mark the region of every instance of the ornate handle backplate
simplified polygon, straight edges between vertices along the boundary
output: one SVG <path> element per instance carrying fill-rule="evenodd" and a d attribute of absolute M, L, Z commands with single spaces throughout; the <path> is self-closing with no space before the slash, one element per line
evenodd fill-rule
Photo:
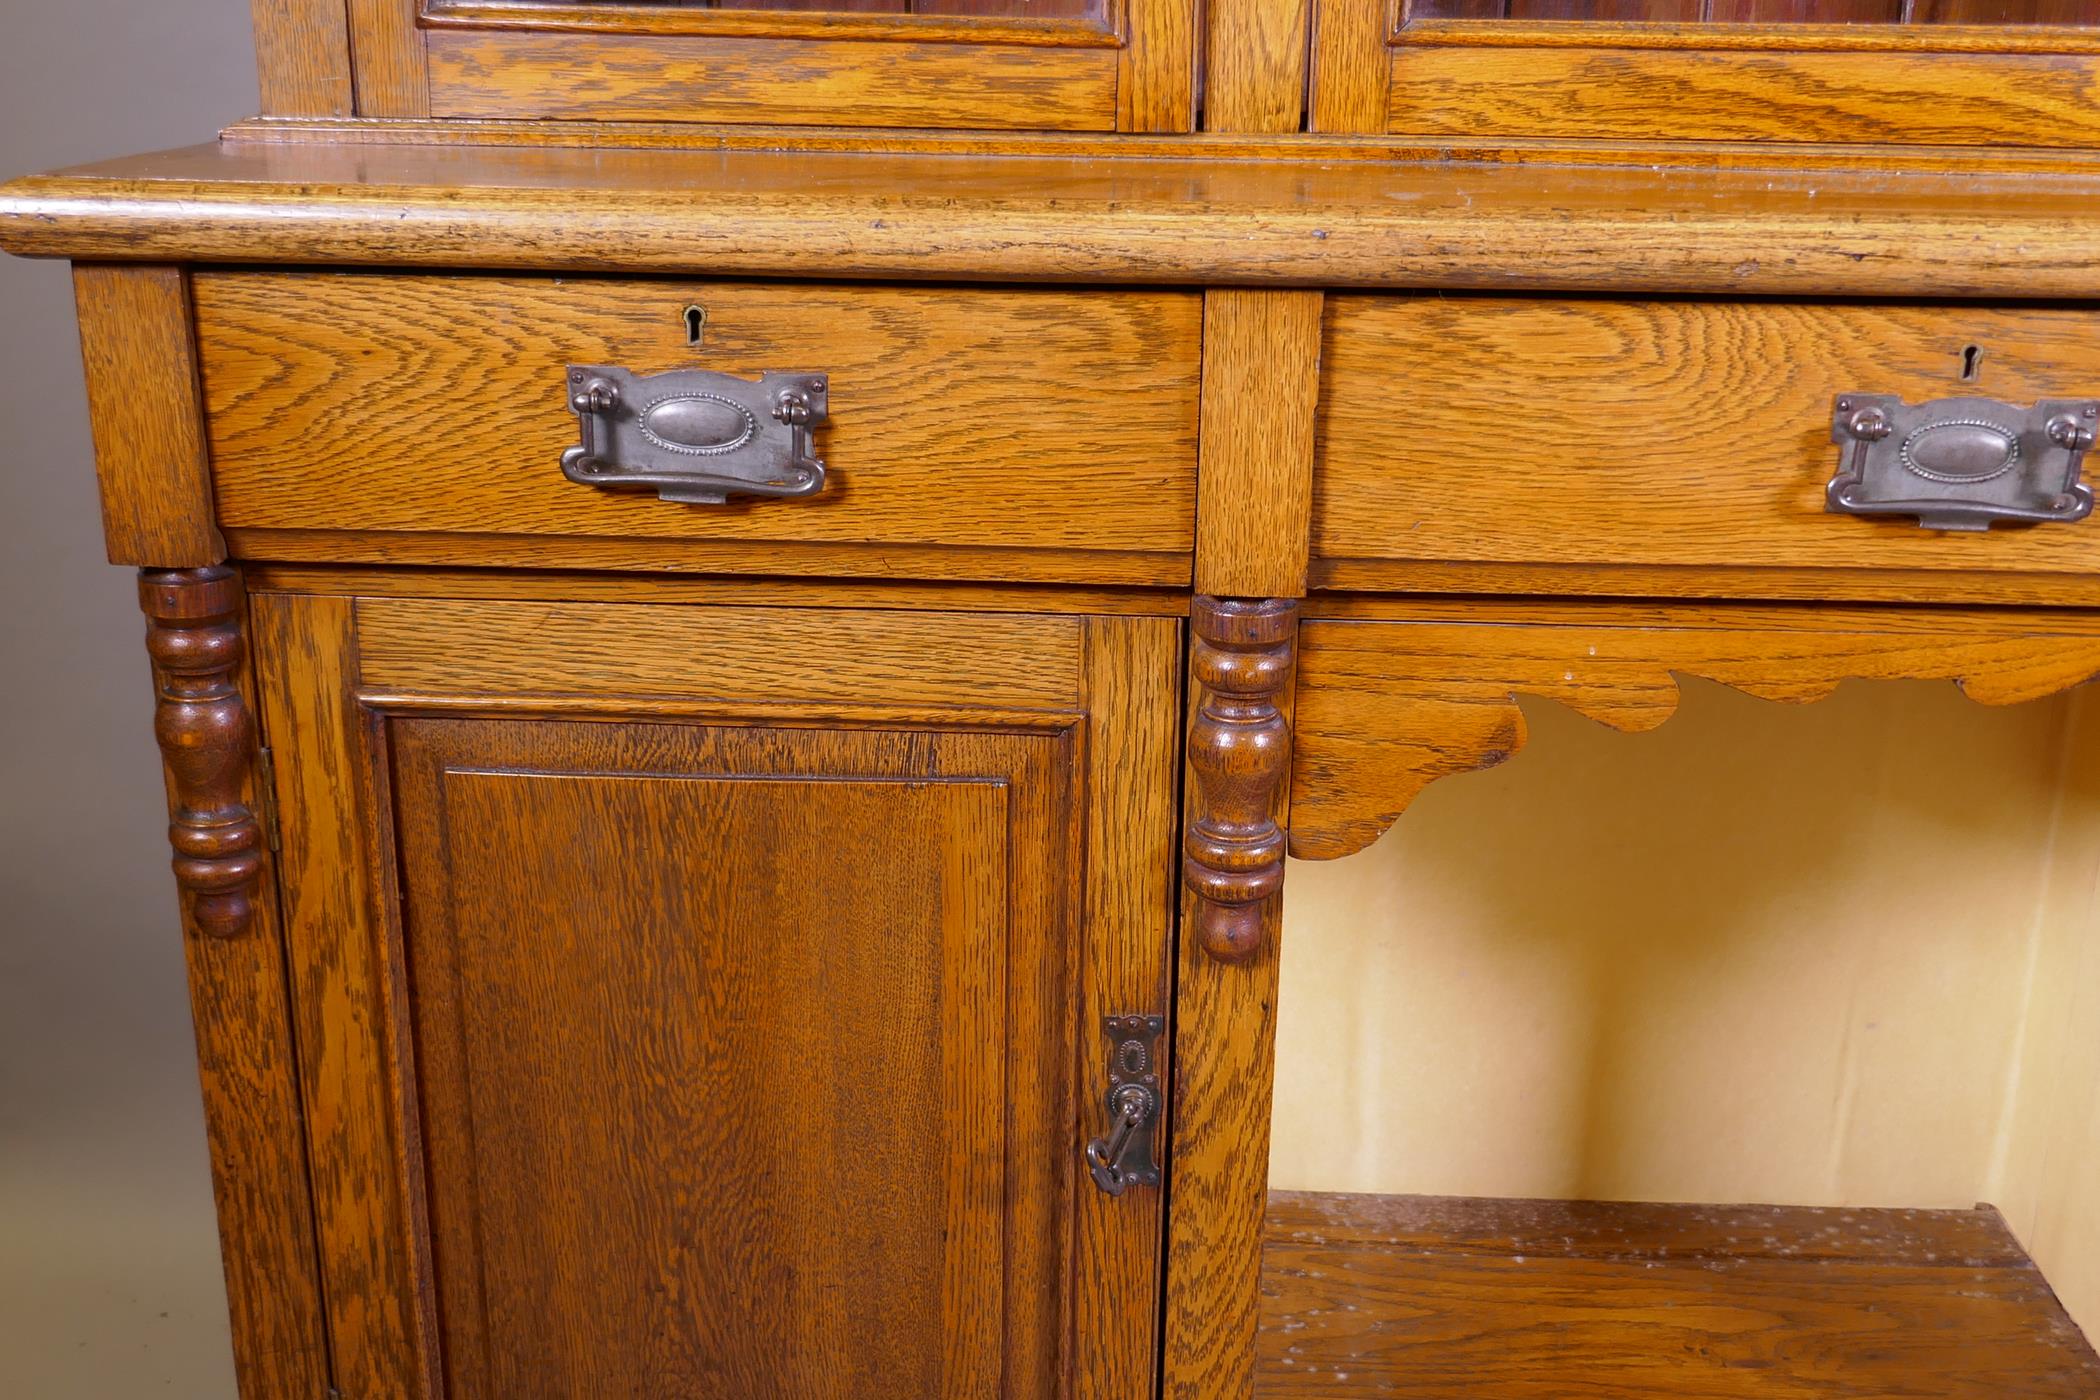
<path fill-rule="evenodd" d="M 1836 397 L 1830 437 L 1841 447 L 1839 469 L 1826 489 L 1827 510 L 1846 514 L 1911 516 L 1926 529 L 1980 531 L 1998 522 L 2069 522 L 2084 518 L 2094 507 L 2093 491 L 2079 480 L 2084 453 L 2093 445 L 2100 420 L 2100 401 L 2047 400 L 2025 409 L 1982 398 L 1950 398 L 1909 406 L 1899 396 L 1855 393 Z"/>
<path fill-rule="evenodd" d="M 570 366 L 567 371 L 568 404 L 580 421 L 580 444 L 564 452 L 560 463 L 567 479 L 612 490 L 653 490 L 664 501 L 721 505 L 729 496 L 798 497 L 815 494 L 825 486 L 826 468 L 812 453 L 812 431 L 828 417 L 828 378 L 821 374 L 766 372 L 756 381 L 713 371 L 689 370 L 642 376 L 615 367 Z"/>

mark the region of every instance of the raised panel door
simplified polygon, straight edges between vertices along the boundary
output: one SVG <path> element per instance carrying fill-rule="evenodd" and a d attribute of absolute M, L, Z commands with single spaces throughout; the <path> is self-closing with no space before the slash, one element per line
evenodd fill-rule
<path fill-rule="evenodd" d="M 1103 1014 L 1164 1011 L 1178 637 L 1173 621 L 263 596 L 256 598 L 265 716 L 278 744 L 289 949 L 337 1384 L 345 1396 L 1134 1396 L 1150 1390 L 1158 1268 L 1158 1193 L 1100 1196 L 1079 1157 L 1086 1138 L 1105 1131 Z M 940 694 L 924 694 L 896 656 L 994 643 L 978 660 L 925 668 Z M 575 628 L 595 622 L 606 641 L 587 657 Z"/>

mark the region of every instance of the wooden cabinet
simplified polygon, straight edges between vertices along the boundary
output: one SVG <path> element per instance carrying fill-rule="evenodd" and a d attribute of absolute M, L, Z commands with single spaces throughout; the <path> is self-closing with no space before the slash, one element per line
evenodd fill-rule
<path fill-rule="evenodd" d="M 1739 142 L 2088 147 L 2100 134 L 2085 96 L 2100 61 L 2100 35 L 2091 6 L 2052 0 L 1519 0 L 1317 0 L 1310 110 L 1312 130 L 1423 136 Z"/>
<path fill-rule="evenodd" d="M 923 0 L 848 0 L 820 5 L 788 0 L 720 6 L 677 3 L 539 3 L 535 0 L 353 0 L 345 6 L 299 0 L 257 11 L 265 109 L 275 115 L 604 122 L 692 122 L 1086 131 L 1186 131 L 1195 110 L 1195 0 Z"/>
<path fill-rule="evenodd" d="M 343 1395 L 1132 1396 L 1152 1369 L 1160 1218 L 1156 1193 L 1101 1196 L 1080 1155 L 1087 1136 L 1107 1133 L 1108 1015 L 1165 1015 L 1178 628 L 1169 619 L 263 594 L 253 597 L 261 716 L 278 773 L 279 872 L 332 1364 Z"/>
<path fill-rule="evenodd" d="M 2047 696 L 2100 673 L 2100 530 L 2079 474 L 2099 413 L 2099 23 L 2047 3 L 1425 0 L 745 0 L 289 0 L 256 6 L 265 113 L 215 144 L 23 180 L 0 189 L 0 247 L 73 260 L 110 560 L 142 569 L 237 1346 L 250 1400 L 530 1400 L 622 1396 L 1241 1400 L 1305 1356 L 1286 1393 L 1485 1399 L 1651 1389 L 1669 1358 L 1656 1318 L 1759 1316 L 1743 1336 L 1691 1327 L 1719 1394 L 2094 1395 L 2100 1364 L 1999 1222 L 1671 1212 L 1272 1200 L 1268 1171 L 1285 863 L 1361 850 L 1431 781 L 1502 762 L 1526 739 L 1517 696 L 1547 697 L 1625 731 L 1661 724 L 1686 673 L 1778 700 L 1814 700 L 1848 678 L 1952 679 L 1986 702 Z M 1931 485 L 1846 513 L 1844 467 L 1935 432 Z M 1996 481 L 1949 530 L 1885 517 Z M 1527 1302 L 1538 1255 L 1588 1322 Z M 1990 1286 L 1948 1278 L 1940 1248 L 1974 1250 Z"/>

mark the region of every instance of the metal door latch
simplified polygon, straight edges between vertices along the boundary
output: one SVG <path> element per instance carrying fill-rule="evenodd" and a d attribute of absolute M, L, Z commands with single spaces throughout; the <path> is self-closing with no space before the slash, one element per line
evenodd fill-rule
<path fill-rule="evenodd" d="M 1106 1106 L 1113 1126 L 1107 1136 L 1089 1141 L 1084 1152 L 1095 1185 L 1111 1196 L 1121 1196 L 1131 1185 L 1158 1186 L 1162 1176 L 1155 1152 L 1155 1129 L 1159 1118 L 1160 1088 L 1156 1046 L 1165 1024 L 1161 1016 L 1130 1015 L 1105 1017 L 1104 1029 L 1112 1044 Z"/>

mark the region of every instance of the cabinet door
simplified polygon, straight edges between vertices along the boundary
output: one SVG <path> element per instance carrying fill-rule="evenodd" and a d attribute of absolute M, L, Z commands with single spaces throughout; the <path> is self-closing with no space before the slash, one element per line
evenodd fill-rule
<path fill-rule="evenodd" d="M 1316 0 L 1310 126 L 1316 131 L 1377 132 L 1444 139 L 1512 138 L 2014 146 L 2085 147 L 2100 139 L 2089 91 L 2100 69 L 2100 8 L 2085 0 L 1329 0 Z"/>
<path fill-rule="evenodd" d="M 704 4 L 668 0 L 350 0 L 344 47 L 356 74 L 355 105 L 359 116 L 942 128 L 1173 132 L 1190 130 L 1195 107 L 1196 0 L 733 0 Z M 273 76 L 271 44 L 263 43 L 266 85 Z"/>
<path fill-rule="evenodd" d="M 1100 1194 L 1081 1162 L 1085 1139 L 1107 1132 L 1108 1014 L 1165 1012 L 1178 640 L 1173 621 L 805 609 L 259 596 L 254 600 L 264 719 L 276 756 L 289 951 L 336 1382 L 345 1397 L 1139 1396 L 1149 1392 L 1158 1271 L 1158 1193 Z"/>

